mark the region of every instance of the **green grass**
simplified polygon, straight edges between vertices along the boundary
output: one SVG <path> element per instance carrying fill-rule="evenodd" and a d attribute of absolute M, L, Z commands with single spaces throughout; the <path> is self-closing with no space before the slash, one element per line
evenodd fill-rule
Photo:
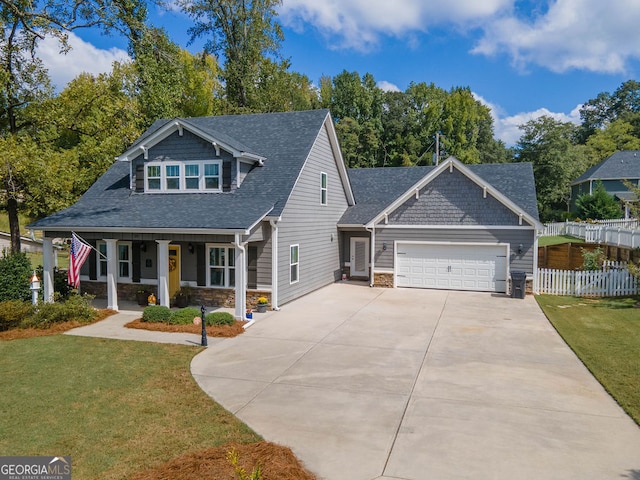
<path fill-rule="evenodd" d="M 545 295 L 538 295 L 536 299 L 546 315 L 558 332 L 597 379 L 631 417 L 640 425 L 640 309 L 634 307 L 638 298 L 620 298 L 590 299 Z"/>
<path fill-rule="evenodd" d="M 538 246 L 545 246 L 556 245 L 566 243 L 585 243 L 583 239 L 567 235 L 563 235 L 561 236 L 550 236 L 540 237 L 538 240 Z"/>
<path fill-rule="evenodd" d="M 35 220 L 22 214 L 18 215 L 20 225 L 21 235 L 27 235 L 28 237 L 26 226 L 33 222 Z M 8 214 L 4 211 L 0 213 L 0 231 L 8 233 L 10 232 Z M 35 233 L 40 234 L 40 231 Z"/>
<path fill-rule="evenodd" d="M 207 396 L 197 385 L 189 372 L 190 360 L 202 349 L 195 347 L 98 339 L 59 335 L 0 343 L 2 366 L 0 370 L 0 452 L 4 455 L 71 455 L 74 479 L 125 479 L 135 472 L 164 462 L 182 453 L 235 441 L 243 443 L 258 441 L 260 437 Z"/>

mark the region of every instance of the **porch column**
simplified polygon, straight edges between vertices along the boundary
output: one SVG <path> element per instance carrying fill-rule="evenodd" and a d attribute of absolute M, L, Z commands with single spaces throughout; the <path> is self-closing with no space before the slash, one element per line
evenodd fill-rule
<path fill-rule="evenodd" d="M 117 311 L 119 310 L 118 305 L 117 285 L 118 271 L 117 239 L 104 239 L 106 244 L 107 264 L 107 308 Z"/>
<path fill-rule="evenodd" d="M 272 273 L 271 278 L 271 302 L 273 310 L 279 310 L 278 301 L 278 273 L 279 269 L 278 264 L 278 229 L 277 220 L 270 220 L 271 230 L 271 239 L 272 247 L 271 251 L 272 255 L 271 262 Z"/>
<path fill-rule="evenodd" d="M 156 240 L 158 245 L 157 260 L 158 282 L 158 297 L 160 305 L 168 307 L 170 306 L 169 290 L 169 248 L 170 240 Z"/>
<path fill-rule="evenodd" d="M 375 275 L 374 271 L 375 265 L 375 223 L 371 230 L 370 251 L 370 287 L 375 287 Z"/>
<path fill-rule="evenodd" d="M 44 302 L 49 303 L 53 302 L 54 292 L 54 283 L 53 279 L 54 263 L 54 255 L 52 238 L 43 237 L 43 276 L 42 280 L 43 290 L 43 296 Z"/>
<path fill-rule="evenodd" d="M 247 282 L 246 267 L 246 251 L 245 249 L 246 243 L 241 242 L 241 235 L 237 233 L 235 235 L 235 317 L 240 320 L 244 320 L 246 311 L 246 286 Z"/>

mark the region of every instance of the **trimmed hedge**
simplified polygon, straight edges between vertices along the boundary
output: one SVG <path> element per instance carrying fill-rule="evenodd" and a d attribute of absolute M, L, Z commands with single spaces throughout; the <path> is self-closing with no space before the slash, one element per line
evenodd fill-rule
<path fill-rule="evenodd" d="M 234 321 L 235 321 L 234 316 L 227 312 L 213 312 L 206 315 L 206 322 L 208 326 L 215 325 L 233 325 Z"/>
<path fill-rule="evenodd" d="M 174 324 L 179 324 L 184 325 L 193 324 L 193 319 L 196 317 L 200 317 L 201 313 L 200 309 L 193 307 L 188 307 L 173 312 L 169 321 L 169 323 Z"/>
<path fill-rule="evenodd" d="M 29 317 L 24 319 L 20 326 L 24 328 L 32 327 L 39 328 L 45 328 L 53 324 L 73 320 L 86 323 L 93 321 L 97 317 L 97 312 L 91 305 L 91 301 L 94 297 L 90 295 L 70 295 L 66 301 L 51 303 L 40 303 L 34 313 Z"/>
<path fill-rule="evenodd" d="M 18 300 L 9 300 L 7 301 L 0 302 L 0 331 L 4 331 L 19 327 L 24 320 L 29 318 L 33 315 L 35 308 L 31 303 Z"/>
<path fill-rule="evenodd" d="M 164 306 L 156 305 L 151 306 L 147 306 L 143 311 L 142 320 L 144 322 L 158 322 L 169 323 L 172 313 L 168 307 Z"/>

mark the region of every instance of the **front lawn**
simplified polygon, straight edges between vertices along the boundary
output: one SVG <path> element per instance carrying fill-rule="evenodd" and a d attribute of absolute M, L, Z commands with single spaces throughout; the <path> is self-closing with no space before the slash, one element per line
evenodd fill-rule
<path fill-rule="evenodd" d="M 59 335 L 6 342 L 0 342 L 0 357 L 2 361 L 0 372 L 0 452 L 4 455 L 70 455 L 72 459 L 73 477 L 81 479 L 128 479 L 134 472 L 161 464 L 181 454 L 230 442 L 248 443 L 259 440 L 259 436 L 208 397 L 198 386 L 189 372 L 190 361 L 201 349 L 196 347 L 110 340 Z"/>
<path fill-rule="evenodd" d="M 604 387 L 617 401 L 628 414 L 640 425 L 640 309 L 633 306 L 639 301 L 635 298 L 616 298 L 594 299 L 545 295 L 538 295 L 536 299 L 549 320 L 566 342 Z"/>

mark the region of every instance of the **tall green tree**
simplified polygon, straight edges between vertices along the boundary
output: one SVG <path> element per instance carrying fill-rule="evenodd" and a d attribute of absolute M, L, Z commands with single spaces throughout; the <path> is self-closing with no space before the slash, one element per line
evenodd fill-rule
<path fill-rule="evenodd" d="M 560 219 L 564 212 L 568 211 L 568 204 L 570 196 L 570 183 L 587 169 L 588 157 L 584 146 L 575 144 L 576 132 L 576 126 L 569 122 L 562 122 L 547 116 L 543 116 L 537 119 L 531 120 L 520 127 L 523 133 L 515 148 L 516 161 L 532 163 L 534 172 L 538 203 L 541 219 L 546 222 Z"/>
<path fill-rule="evenodd" d="M 0 4 L 0 137 L 6 139 L 10 136 L 29 135 L 38 129 L 36 116 L 27 117 L 24 113 L 29 106 L 51 96 L 51 89 L 47 73 L 41 61 L 36 55 L 38 42 L 47 36 L 57 38 L 63 53 L 69 50 L 67 33 L 82 27 L 99 26 L 108 31 L 116 29 L 132 38 L 137 36 L 146 16 L 146 2 L 139 0 L 90 0 L 71 2 L 38 2 L 31 0 L 3 0 Z M 19 153 L 21 146 L 28 144 L 26 140 L 15 138 L 9 143 L 11 148 L 3 153 L 2 180 L 4 207 L 8 213 L 13 251 L 20 251 L 20 230 L 18 218 L 18 210 L 28 179 L 20 171 L 24 154 L 14 158 L 8 152 Z"/>
<path fill-rule="evenodd" d="M 640 138 L 635 134 L 633 125 L 623 119 L 618 119 L 595 131 L 586 141 L 587 149 L 590 156 L 590 165 L 594 165 L 600 162 L 615 152 L 621 150 L 631 150 L 640 149 Z"/>
<path fill-rule="evenodd" d="M 276 8 L 281 4 L 282 0 L 180 0 L 181 8 L 194 20 L 194 26 L 189 29 L 192 41 L 203 36 L 206 40 L 205 49 L 208 53 L 224 56 L 224 67 L 222 78 L 225 85 L 227 101 L 240 110 L 251 107 L 251 93 L 259 75 L 260 67 L 264 59 L 270 56 L 278 57 L 281 43 L 284 38 L 281 27 L 276 20 L 277 14 Z"/>

